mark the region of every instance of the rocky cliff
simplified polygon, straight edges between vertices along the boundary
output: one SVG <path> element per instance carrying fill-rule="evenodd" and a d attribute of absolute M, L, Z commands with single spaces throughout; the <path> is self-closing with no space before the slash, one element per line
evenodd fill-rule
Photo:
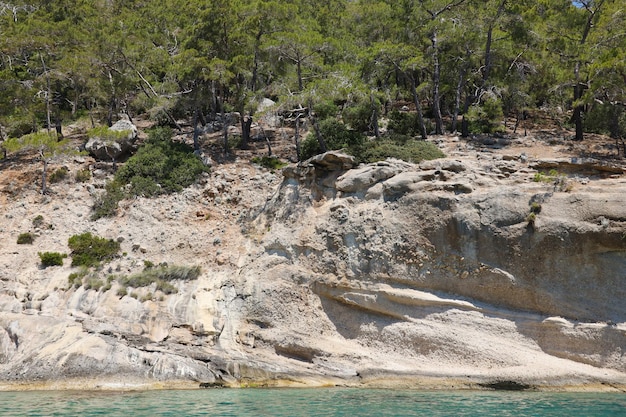
<path fill-rule="evenodd" d="M 0 181 L 3 190 L 0 236 L 0 387 L 105 388 L 270 385 L 360 385 L 418 387 L 590 388 L 622 389 L 626 387 L 626 186 L 622 168 L 580 159 L 537 159 L 515 150 L 484 151 L 447 138 L 448 158 L 415 165 L 393 160 L 359 167 L 350 157 L 332 152 L 275 173 L 242 163 L 222 166 L 183 193 L 154 200 L 141 199 L 125 202 L 117 218 L 89 221 L 89 209 L 108 173 L 94 165 L 91 184 L 65 183 L 55 186 L 56 194 L 42 200 L 21 166 L 5 164 Z M 202 266 L 198 280 L 176 282 L 177 294 L 161 294 L 154 286 L 119 292 L 119 282 L 98 289 L 68 286 L 69 265 L 44 268 L 38 265 L 37 251 L 67 251 L 68 237 L 86 231 L 121 242 L 124 255 L 101 268 L 101 274 L 121 275 L 140 270 L 145 262 Z M 33 245 L 17 245 L 17 235 L 31 230 L 37 237 Z M 68 161 L 71 171 L 85 166 L 90 160 Z M 34 228 L 32 221 L 38 215 L 45 223 Z"/>

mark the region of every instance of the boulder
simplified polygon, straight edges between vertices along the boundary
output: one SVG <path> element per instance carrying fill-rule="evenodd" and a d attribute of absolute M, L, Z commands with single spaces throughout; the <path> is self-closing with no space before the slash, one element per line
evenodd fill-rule
<path fill-rule="evenodd" d="M 96 136 L 89 139 L 84 148 L 98 160 L 117 160 L 122 156 L 129 153 L 137 137 L 137 127 L 129 121 L 124 120 L 120 120 L 108 129 L 107 133 L 111 132 L 111 134 Z M 120 135 L 118 132 L 128 132 L 125 136 Z"/>
<path fill-rule="evenodd" d="M 335 171 L 348 170 L 358 165 L 357 164 L 356 160 L 353 156 L 336 151 L 329 151 L 315 156 L 306 161 L 306 164 L 315 166 L 323 169 L 327 171 Z"/>
<path fill-rule="evenodd" d="M 337 190 L 347 193 L 353 193 L 367 190 L 378 182 L 386 180 L 408 169 L 412 165 L 399 161 L 390 162 L 386 161 L 382 161 L 375 164 L 367 165 L 361 168 L 350 170 L 338 178 L 336 184 Z"/>

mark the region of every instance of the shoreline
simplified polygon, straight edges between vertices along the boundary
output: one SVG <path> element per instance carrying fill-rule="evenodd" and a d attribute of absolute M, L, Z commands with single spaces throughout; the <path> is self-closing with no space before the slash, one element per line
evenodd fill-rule
<path fill-rule="evenodd" d="M 325 379 L 279 379 L 238 381 L 221 385 L 204 385 L 198 381 L 170 381 L 134 380 L 123 382 L 118 380 L 72 379 L 49 381 L 15 382 L 0 381 L 0 392 L 20 392 L 53 391 L 106 393 L 111 392 L 142 392 L 164 390 L 240 389 L 309 389 L 332 388 L 434 391 L 478 391 L 584 393 L 626 393 L 626 382 L 595 381 L 558 383 L 546 381 L 542 384 L 522 383 L 502 379 L 498 380 L 491 380 L 447 378 L 427 377 L 404 378 L 383 377 L 365 381 L 355 382 L 331 378 Z"/>

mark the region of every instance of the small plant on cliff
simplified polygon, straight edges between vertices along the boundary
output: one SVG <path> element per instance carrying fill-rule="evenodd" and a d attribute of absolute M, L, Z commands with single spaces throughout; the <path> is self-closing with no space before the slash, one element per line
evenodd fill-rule
<path fill-rule="evenodd" d="M 120 183 L 116 181 L 110 181 L 105 186 L 105 192 L 103 195 L 96 197 L 93 207 L 93 212 L 91 219 L 95 221 L 96 220 L 103 217 L 110 217 L 116 214 L 119 202 L 123 200 L 125 196 Z"/>
<path fill-rule="evenodd" d="M 114 142 L 128 137 L 131 132 L 130 130 L 123 130 L 119 131 L 117 130 L 112 130 L 107 126 L 98 126 L 88 130 L 87 133 L 88 138 L 98 138 L 106 142 Z"/>
<path fill-rule="evenodd" d="M 541 212 L 542 207 L 540 203 L 536 202 L 532 202 L 530 206 L 530 212 L 533 213 L 537 214 Z"/>
<path fill-rule="evenodd" d="M 187 281 L 197 279 L 201 273 L 201 268 L 198 266 L 191 267 L 181 266 L 162 266 L 160 267 L 150 267 L 145 269 L 141 272 L 127 277 L 121 277 L 118 280 L 122 286 L 136 288 L 146 287 L 155 284 L 156 289 L 166 294 L 171 294 L 175 293 L 179 290 L 168 281 L 180 280 Z"/>
<path fill-rule="evenodd" d="M 80 287 L 83 283 L 83 278 L 87 275 L 89 271 L 86 267 L 82 267 L 78 272 L 75 272 L 71 273 L 68 277 L 68 283 L 70 287 Z"/>
<path fill-rule="evenodd" d="M 41 261 L 41 265 L 45 268 L 51 266 L 63 266 L 63 259 L 67 257 L 67 255 L 56 252 L 41 252 L 37 254 L 39 255 Z"/>
<path fill-rule="evenodd" d="M 123 297 L 129 294 L 128 293 L 127 287 L 123 286 L 118 289 L 116 294 L 120 297 Z"/>
<path fill-rule="evenodd" d="M 31 244 L 34 242 L 35 236 L 31 233 L 26 232 L 28 233 L 23 233 L 18 236 L 17 240 L 17 244 Z"/>
<path fill-rule="evenodd" d="M 44 222 L 44 219 L 42 215 L 37 215 L 34 219 L 33 217 L 32 223 L 35 228 L 39 228 L 43 226 Z"/>
<path fill-rule="evenodd" d="M 275 157 L 262 156 L 264 157 L 253 157 L 250 161 L 254 163 L 260 165 L 265 168 L 272 170 L 280 169 L 286 166 L 288 164 Z"/>
<path fill-rule="evenodd" d="M 72 251 L 72 266 L 82 266 L 89 267 L 96 266 L 103 262 L 111 260 L 115 258 L 120 250 L 120 246 L 119 242 L 91 235 L 91 233 L 87 232 L 80 235 L 75 235 L 69 238 L 68 245 Z"/>
<path fill-rule="evenodd" d="M 171 140 L 172 133 L 170 129 L 159 128 L 151 131 L 145 145 L 118 170 L 113 181 L 108 183 L 104 194 L 96 199 L 93 210 L 92 220 L 111 216 L 116 213 L 119 201 L 127 197 L 151 197 L 178 192 L 194 183 L 200 174 L 208 171 L 208 167 L 204 166 L 202 162 L 193 152 L 192 148 L 182 143 L 176 143 Z"/>
<path fill-rule="evenodd" d="M 88 182 L 91 178 L 92 177 L 91 172 L 89 169 L 83 169 L 78 171 L 77 171 L 75 175 L 75 181 L 78 182 L 83 183 Z"/>
<path fill-rule="evenodd" d="M 52 172 L 49 179 L 50 183 L 58 183 L 64 180 L 68 176 L 69 172 L 68 168 L 64 167 L 61 167 Z"/>

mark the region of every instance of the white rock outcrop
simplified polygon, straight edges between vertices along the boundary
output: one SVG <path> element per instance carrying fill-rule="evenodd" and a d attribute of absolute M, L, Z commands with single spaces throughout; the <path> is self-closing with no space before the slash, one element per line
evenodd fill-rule
<path fill-rule="evenodd" d="M 41 201 L 35 190 L 24 189 L 21 200 L 2 197 L 0 244 L 0 387 L 114 388 L 162 386 L 265 385 L 325 385 L 427 387 L 477 387 L 626 389 L 626 210 L 626 181 L 622 178 L 592 178 L 583 184 L 572 177 L 571 187 L 532 181 L 535 171 L 523 161 L 493 159 L 477 154 L 414 165 L 394 160 L 358 167 L 352 158 L 335 152 L 284 169 L 284 178 L 251 166 L 225 167 L 179 195 L 123 202 L 119 216 L 91 223 L 89 185 L 67 184 L 56 192 L 66 198 Z M 37 251 L 66 251 L 68 237 L 86 231 L 120 241 L 124 255 L 104 267 L 105 275 L 111 275 L 110 288 L 69 287 L 70 265 L 39 269 Z M 122 289 L 115 277 L 141 271 L 145 262 L 202 266 L 198 280 L 173 282 L 179 292 L 165 295 L 153 286 Z M 32 219 L 39 214 L 54 228 L 38 228 L 34 245 L 16 245 L 16 235 L 33 229 Z"/>

